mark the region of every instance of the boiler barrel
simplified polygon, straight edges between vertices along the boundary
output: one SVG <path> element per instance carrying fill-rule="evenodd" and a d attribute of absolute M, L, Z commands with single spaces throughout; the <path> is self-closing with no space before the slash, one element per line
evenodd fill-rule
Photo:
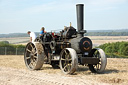
<path fill-rule="evenodd" d="M 92 49 L 92 42 L 89 38 L 85 37 L 81 37 L 83 38 L 75 38 L 68 41 L 71 43 L 71 48 L 73 48 L 77 53 L 81 53 L 90 52 Z"/>

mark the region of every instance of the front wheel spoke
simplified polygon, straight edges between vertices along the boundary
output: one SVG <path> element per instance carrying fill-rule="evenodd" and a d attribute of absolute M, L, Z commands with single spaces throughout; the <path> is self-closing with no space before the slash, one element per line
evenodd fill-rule
<path fill-rule="evenodd" d="M 61 59 L 61 60 L 66 61 L 66 59 L 62 58 Z"/>
<path fill-rule="evenodd" d="M 72 59 L 68 59 L 68 63 L 70 61 L 72 61 Z"/>
<path fill-rule="evenodd" d="M 97 64 L 97 69 L 99 69 L 99 64 Z"/>
<path fill-rule="evenodd" d="M 66 49 L 65 51 L 64 51 L 66 55 L 68 54 Z"/>
<path fill-rule="evenodd" d="M 97 63 L 96 67 L 97 71 L 99 69 L 99 65 Z"/>
<path fill-rule="evenodd" d="M 64 63 L 64 67 L 67 66 L 67 63 Z"/>
<path fill-rule="evenodd" d="M 93 65 L 94 68 L 97 68 L 97 65 Z"/>
<path fill-rule="evenodd" d="M 101 63 L 97 64 L 100 66 L 101 66 Z"/>
<path fill-rule="evenodd" d="M 69 61 L 72 60 L 71 56 L 69 55 L 68 59 Z"/>
<path fill-rule="evenodd" d="M 98 63 L 101 65 L 101 62 Z"/>
<path fill-rule="evenodd" d="M 97 58 L 99 59 L 99 62 L 101 62 L 101 58 Z"/>
<path fill-rule="evenodd" d="M 67 63 L 67 59 L 66 58 L 64 62 L 65 62 L 66 65 Z"/>
<path fill-rule="evenodd" d="M 67 72 L 68 71 L 67 66 L 66 64 L 64 67 L 64 71 Z"/>
<path fill-rule="evenodd" d="M 68 64 L 71 64 L 71 61 L 73 60 L 69 59 L 67 61 Z"/>
<path fill-rule="evenodd" d="M 92 55 L 95 57 L 97 57 L 97 55 L 95 54 Z"/>
<path fill-rule="evenodd" d="M 99 54 L 98 55 L 99 60 L 101 58 Z"/>
<path fill-rule="evenodd" d="M 65 59 L 68 60 L 68 55 L 67 56 L 66 54 Z"/>
<path fill-rule="evenodd" d="M 67 70 L 70 71 L 71 68 L 71 64 L 68 64 L 67 66 Z"/>
<path fill-rule="evenodd" d="M 67 56 L 67 59 L 69 59 L 69 53 Z"/>
<path fill-rule="evenodd" d="M 100 54 L 98 58 L 101 59 L 101 58 Z"/>
<path fill-rule="evenodd" d="M 98 58 L 98 54 L 96 54 L 96 58 Z"/>
<path fill-rule="evenodd" d="M 98 51 L 97 57 L 100 58 L 100 55 Z"/>
<path fill-rule="evenodd" d="M 67 66 L 68 70 L 69 72 L 71 68 L 71 64 L 68 64 Z"/>

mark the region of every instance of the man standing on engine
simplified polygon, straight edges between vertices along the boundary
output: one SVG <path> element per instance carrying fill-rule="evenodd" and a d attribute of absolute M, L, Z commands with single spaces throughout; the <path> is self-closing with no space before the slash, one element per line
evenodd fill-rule
<path fill-rule="evenodd" d="M 30 35 L 30 42 L 34 43 L 32 42 L 34 42 L 36 38 L 36 34 L 34 32 L 28 31 L 27 34 Z"/>

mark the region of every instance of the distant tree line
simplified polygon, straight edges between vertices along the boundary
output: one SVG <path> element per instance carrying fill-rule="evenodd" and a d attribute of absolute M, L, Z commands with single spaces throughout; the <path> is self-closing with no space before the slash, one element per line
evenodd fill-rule
<path fill-rule="evenodd" d="M 21 48 L 25 48 L 25 46 L 23 45 L 17 45 L 9 44 L 9 42 L 7 41 L 1 41 L 0 43 L 0 47 L 8 47 Z"/>
<path fill-rule="evenodd" d="M 99 46 L 99 48 L 102 48 L 104 50 L 108 57 L 121 57 L 125 58 L 123 57 L 128 58 L 128 42 L 116 42 L 114 43 L 107 43 Z"/>
<path fill-rule="evenodd" d="M 87 32 L 89 33 L 85 33 L 85 36 L 128 36 L 128 32 Z"/>
<path fill-rule="evenodd" d="M 116 31 L 108 31 L 110 32 L 106 31 L 108 32 L 104 31 L 98 32 L 96 31 L 92 31 L 94 32 L 89 31 L 88 33 L 88 30 L 86 34 L 85 32 L 85 36 L 128 36 L 128 30 L 122 32 Z M 0 38 L 4 38 L 17 37 L 28 37 L 30 36 L 26 33 L 13 33 L 9 34 L 0 34 Z M 35 32 L 38 37 L 39 33 L 40 32 Z"/>

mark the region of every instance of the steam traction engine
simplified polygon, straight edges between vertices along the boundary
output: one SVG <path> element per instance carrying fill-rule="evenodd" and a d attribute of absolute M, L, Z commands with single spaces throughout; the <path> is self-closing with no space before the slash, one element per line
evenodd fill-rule
<path fill-rule="evenodd" d="M 44 62 L 48 64 L 52 65 L 53 68 L 59 68 L 66 74 L 70 74 L 74 73 L 77 69 L 78 65 L 87 65 L 92 73 L 99 73 L 103 72 L 105 68 L 107 63 L 107 59 L 103 50 L 99 48 L 93 48 L 92 50 L 92 42 L 89 38 L 85 37 L 84 36 L 85 30 L 83 30 L 83 10 L 84 5 L 82 4 L 78 4 L 76 5 L 77 15 L 77 28 L 78 28 L 77 32 L 75 28 L 71 26 L 69 27 L 65 27 L 61 32 L 56 34 L 51 32 L 52 33 L 46 33 L 42 36 L 36 39 L 34 43 L 28 43 L 26 46 L 24 56 L 25 63 L 28 69 L 32 70 L 36 70 L 41 69 L 42 66 Z"/>

